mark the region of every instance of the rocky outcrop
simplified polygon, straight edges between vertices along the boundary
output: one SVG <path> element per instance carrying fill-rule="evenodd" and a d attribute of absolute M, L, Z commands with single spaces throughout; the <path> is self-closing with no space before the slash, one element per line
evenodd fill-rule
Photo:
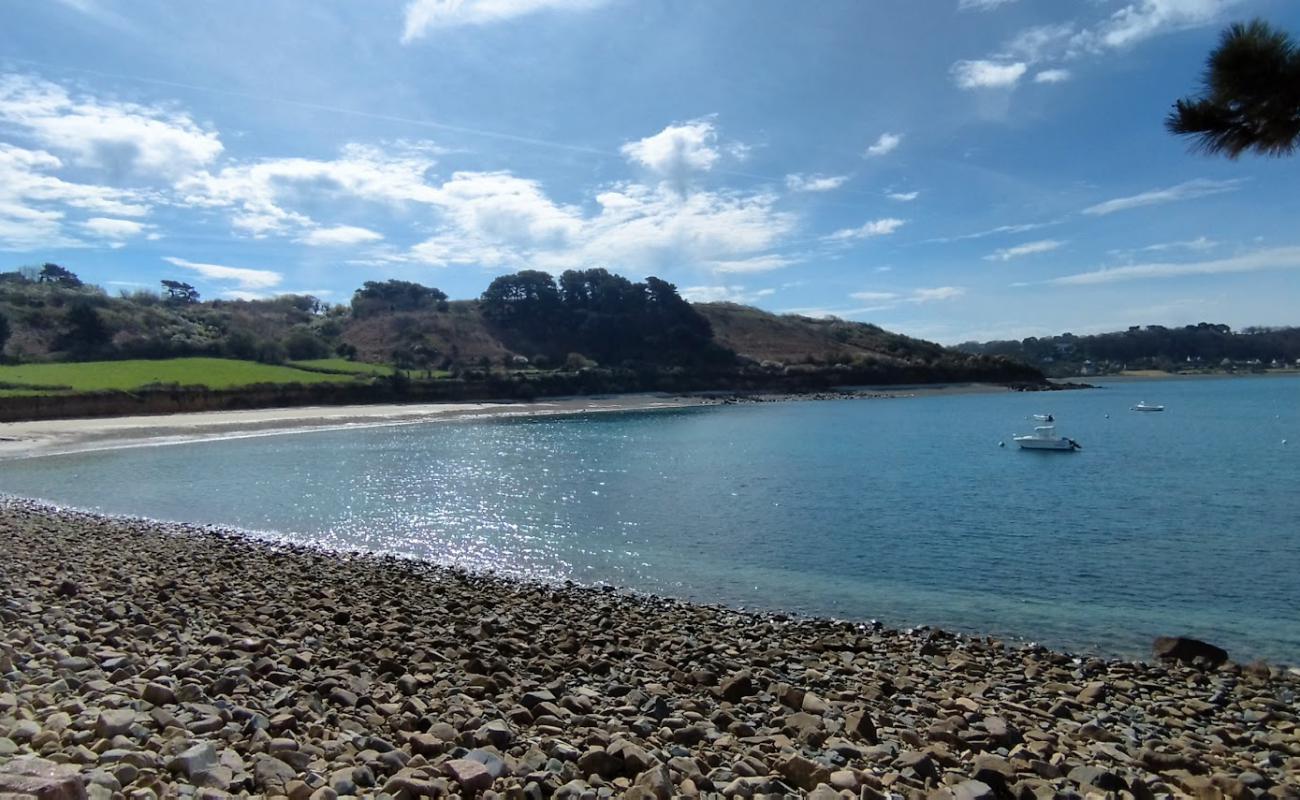
<path fill-rule="evenodd" d="M 1193 665 L 1216 668 L 1228 661 L 1228 652 L 1216 646 L 1190 637 L 1158 637 L 1153 644 L 1153 654 L 1156 658 L 1167 661 L 1171 660 Z"/>

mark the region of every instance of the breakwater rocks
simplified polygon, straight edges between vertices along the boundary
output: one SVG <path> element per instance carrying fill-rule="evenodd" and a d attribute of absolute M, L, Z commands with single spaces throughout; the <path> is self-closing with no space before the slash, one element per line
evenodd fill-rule
<path fill-rule="evenodd" d="M 932 631 L 891 631 L 868 625 L 750 614 L 602 590 L 519 583 L 385 558 L 341 555 L 254 542 L 215 531 L 67 513 L 20 501 L 0 502 L 0 763 L 0 792 L 43 784 L 46 797 L 111 797 L 336 796 L 568 798 L 791 795 L 997 800 L 1062 796 L 1294 798 L 1300 777 L 1299 678 L 1283 669 L 1154 665 L 1092 659 Z"/>

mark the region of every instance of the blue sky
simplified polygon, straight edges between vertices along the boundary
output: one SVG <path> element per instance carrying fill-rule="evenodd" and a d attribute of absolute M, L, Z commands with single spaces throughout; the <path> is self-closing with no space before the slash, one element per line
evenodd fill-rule
<path fill-rule="evenodd" d="M 944 342 L 1208 321 L 1244 325 L 1300 323 L 1300 158 L 1228 160 L 1197 155 L 1161 128 L 1171 101 L 1195 90 L 1207 54 L 1227 22 L 1259 16 L 1300 35 L 1300 5 L 1289 0 L 713 0 L 407 0 L 352 2 L 86 0 L 0 1 L 0 266 L 55 261 L 110 289 L 156 287 L 159 278 L 189 279 L 208 298 L 307 292 L 341 303 L 364 281 L 396 277 L 438 286 L 454 297 L 475 297 L 497 273 L 602 266 L 634 278 L 658 274 L 695 299 L 730 299 L 777 311 L 837 315 Z"/>

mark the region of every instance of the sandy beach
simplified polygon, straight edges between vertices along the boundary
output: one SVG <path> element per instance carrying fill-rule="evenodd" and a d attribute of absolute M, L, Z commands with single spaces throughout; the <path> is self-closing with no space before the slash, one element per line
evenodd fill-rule
<path fill-rule="evenodd" d="M 498 402 L 321 406 L 99 418 L 0 423 L 0 459 L 13 458 L 256 435 L 273 435 L 332 428 L 407 424 L 437 421 L 461 421 L 497 417 L 530 416 L 661 409 L 716 404 L 715 400 L 704 397 L 647 394 L 544 399 L 532 402 Z"/>
<path fill-rule="evenodd" d="M 8 499 L 0 511 L 0 794 L 19 780 L 84 789 L 94 798 L 266 796 L 300 798 L 370 797 L 655 798 L 704 795 L 987 800 L 1075 797 L 1295 798 L 1300 777 L 1300 735 L 1295 706 L 1300 676 L 1279 667 L 1106 661 L 925 629 L 894 631 L 876 625 L 753 614 L 597 589 L 522 583 L 383 557 L 349 556 L 256 542 L 222 531 L 89 515 Z"/>
<path fill-rule="evenodd" d="M 931 384 L 921 385 L 870 387 L 843 393 L 836 392 L 799 395 L 753 393 L 740 395 L 730 392 L 703 392 L 687 394 L 631 394 L 551 398 L 529 401 L 318 406 L 0 423 L 0 459 L 16 458 L 259 435 L 278 435 L 331 428 L 394 425 L 440 421 L 469 421 L 478 419 L 647 410 L 716 405 L 726 402 L 750 402 L 855 398 L 877 399 L 1006 392 L 1008 387 L 991 384 Z"/>

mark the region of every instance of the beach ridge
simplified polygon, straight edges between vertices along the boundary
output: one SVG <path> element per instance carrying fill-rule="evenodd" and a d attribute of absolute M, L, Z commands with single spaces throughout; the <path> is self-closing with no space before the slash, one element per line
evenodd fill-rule
<path fill-rule="evenodd" d="M 1095 659 L 925 629 L 893 631 L 871 624 L 748 613 L 605 589 L 534 584 L 381 556 L 340 554 L 255 540 L 210 528 L 98 516 L 12 498 L 0 501 L 0 621 L 0 774 L 34 766 L 85 783 L 95 797 L 256 795 L 324 798 L 342 796 L 664 797 L 681 794 L 990 798 L 1091 794 L 1296 797 L 1300 744 L 1294 701 L 1300 677 L 1284 669 L 1229 664 L 1216 669 Z"/>

